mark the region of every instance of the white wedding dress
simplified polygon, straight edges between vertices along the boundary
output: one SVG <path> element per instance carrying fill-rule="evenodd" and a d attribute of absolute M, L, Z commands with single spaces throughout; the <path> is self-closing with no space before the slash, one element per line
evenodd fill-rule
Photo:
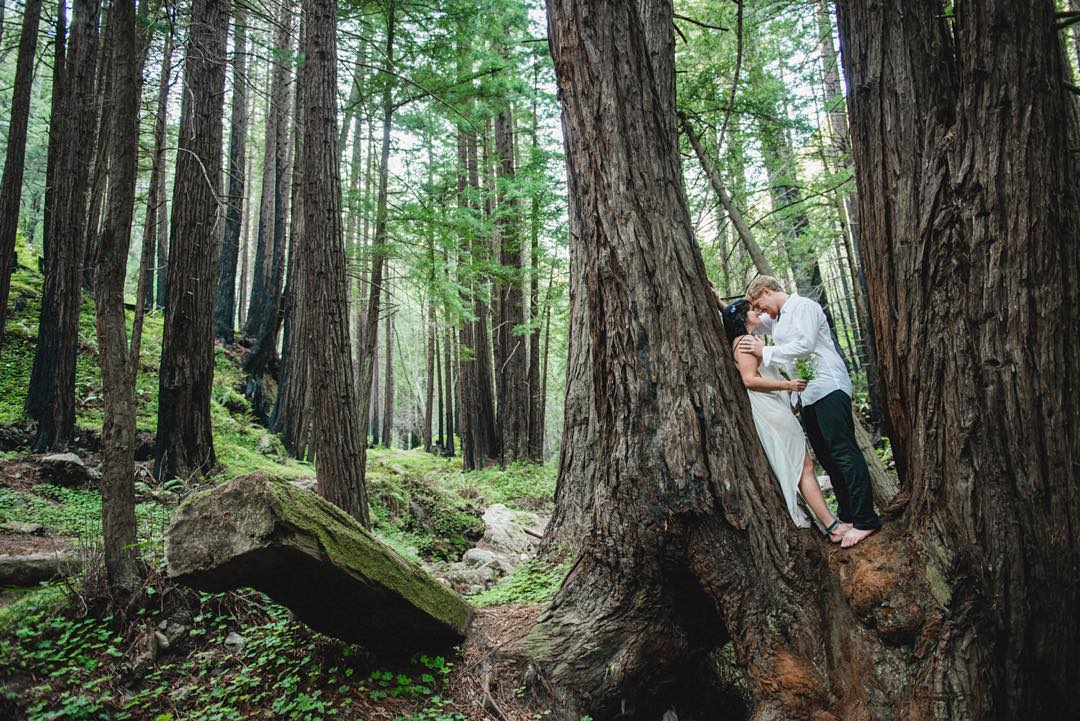
<path fill-rule="evenodd" d="M 797 527 L 809 527 L 812 523 L 803 508 L 798 505 L 797 493 L 806 451 L 806 444 L 801 426 L 792 411 L 787 391 L 762 391 L 747 389 L 751 405 L 753 417 L 758 435 L 774 473 L 778 480 L 791 518 Z M 758 372 L 763 378 L 774 380 L 784 380 L 776 370 L 765 366 L 760 366 Z"/>

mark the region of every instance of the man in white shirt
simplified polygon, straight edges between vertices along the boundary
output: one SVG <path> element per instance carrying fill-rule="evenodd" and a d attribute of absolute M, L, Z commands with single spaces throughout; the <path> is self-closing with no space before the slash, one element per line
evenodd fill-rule
<path fill-rule="evenodd" d="M 753 309 L 774 319 L 770 329 L 775 344 L 766 347 L 759 338 L 747 335 L 740 339 L 738 348 L 759 357 L 763 365 L 782 369 L 794 378 L 796 361 L 803 360 L 812 364 L 813 378 L 801 394 L 801 421 L 816 455 L 831 479 L 838 504 L 838 518 L 854 527 L 844 535 L 841 546 L 850 547 L 872 534 L 882 524 L 873 508 L 873 497 L 868 468 L 855 439 L 851 405 L 852 388 L 846 366 L 836 349 L 823 310 L 816 302 L 795 294 L 788 295 L 773 277 L 757 276 L 747 289 L 746 297 Z"/>

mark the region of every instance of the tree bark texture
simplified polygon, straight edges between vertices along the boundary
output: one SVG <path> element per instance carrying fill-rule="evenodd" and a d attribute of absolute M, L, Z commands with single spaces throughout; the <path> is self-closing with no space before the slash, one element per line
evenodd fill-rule
<path fill-rule="evenodd" d="M 97 27 L 100 8 L 98 0 L 78 0 L 75 5 L 62 88 L 55 174 L 54 207 L 50 215 L 49 241 L 45 256 L 45 277 L 37 343 L 26 407 L 27 415 L 38 423 L 34 450 L 63 447 L 73 433 L 75 418 L 75 361 L 81 294 L 81 269 L 86 223 L 88 175 L 92 140 L 93 74 L 98 44 Z"/>
<path fill-rule="evenodd" d="M 384 337 L 385 343 L 384 352 L 383 409 L 381 424 L 381 441 L 388 448 L 393 448 L 393 436 L 395 389 L 394 367 L 393 360 L 393 326 L 394 312 L 388 312 L 384 322 Z"/>
<path fill-rule="evenodd" d="M 1022 3 L 999 0 L 957 5 L 949 22 L 940 2 L 874 4 L 843 0 L 838 5 L 859 203 L 859 227 L 885 400 L 897 466 L 910 498 L 903 521 L 940 606 L 938 631 L 894 716 L 900 718 L 1072 718 L 1080 714 L 1080 618 L 1080 587 L 1061 580 L 1074 577 L 1080 561 L 1080 486 L 1077 482 L 1080 441 L 1077 364 L 1080 347 L 1080 156 L 1063 150 L 1080 147 L 1079 107 L 1066 85 L 1068 72 L 1051 0 Z"/>
<path fill-rule="evenodd" d="M 23 177 L 31 93 L 33 82 L 34 64 L 41 9 L 41 0 L 26 0 L 23 12 L 23 21 L 19 44 L 7 135 L 7 143 L 3 176 L 0 182 L 0 348 L 2 345 L 13 264 Z"/>
<path fill-rule="evenodd" d="M 55 211 L 56 195 L 56 168 L 59 162 L 60 121 L 62 116 L 62 109 L 64 85 L 64 70 L 66 63 L 66 23 L 67 11 L 66 0 L 59 0 L 56 12 L 52 84 L 50 103 L 49 136 L 47 146 L 46 183 L 44 196 L 42 255 L 47 258 L 52 232 L 52 215 Z"/>
<path fill-rule="evenodd" d="M 664 90 L 674 78 L 673 54 L 648 52 L 671 37 L 671 3 L 643 0 L 640 8 L 625 0 L 601 0 L 588 4 L 551 0 L 548 4 L 551 47 L 563 106 L 573 229 L 579 301 L 588 307 L 587 327 L 573 326 L 589 340 L 596 429 L 593 502 L 580 552 L 563 586 L 524 643 L 560 718 L 655 718 L 674 705 L 680 716 L 711 714 L 724 699 L 709 679 L 710 655 L 729 640 L 744 672 L 752 719 L 909 718 L 895 700 L 914 686 L 918 661 L 939 639 L 939 609 L 909 550 L 915 542 L 894 525 L 848 552 L 792 525 L 753 428 L 747 397 L 733 362 L 692 229 L 675 142 L 673 98 Z"/>
<path fill-rule="evenodd" d="M 244 332 L 254 340 L 244 362 L 244 369 L 247 376 L 245 394 L 252 402 L 254 415 L 264 423 L 269 424 L 272 407 L 265 393 L 263 377 L 276 357 L 281 319 L 282 292 L 285 273 L 289 138 L 288 130 L 289 98 L 288 88 L 290 73 L 288 57 L 291 48 L 294 23 L 293 9 L 286 3 L 281 5 L 274 40 L 275 50 L 271 75 L 271 91 L 267 123 L 261 207 L 249 314 Z"/>
<path fill-rule="evenodd" d="M 528 338 L 513 331 L 525 323 L 520 231 L 520 207 L 514 194 L 515 168 L 512 115 L 509 107 L 505 107 L 495 116 L 495 141 L 498 178 L 497 192 L 498 210 L 497 220 L 499 247 L 500 276 L 497 333 L 504 356 L 496 371 L 498 412 L 501 429 L 501 450 L 504 464 L 529 457 L 529 390 L 527 384 L 528 362 Z"/>
<path fill-rule="evenodd" d="M 387 17 L 385 48 L 385 60 L 388 73 L 383 80 L 382 107 L 383 111 L 376 199 L 376 212 L 370 251 L 371 263 L 367 302 L 364 309 L 363 343 L 359 359 L 359 388 L 357 394 L 358 407 L 362 418 L 365 414 L 376 415 L 371 409 L 377 404 L 377 395 L 373 394 L 373 376 L 376 372 L 378 324 L 383 281 L 384 259 L 388 234 L 388 188 L 390 143 L 394 109 L 393 100 L 393 91 L 395 19 L 395 0 L 389 0 L 386 7 Z M 373 421 L 370 425 L 372 436 L 377 436 L 379 429 Z M 362 458 L 363 468 L 366 473 L 366 441 Z M 378 439 L 373 437 L 372 442 L 377 443 Z"/>
<path fill-rule="evenodd" d="M 219 260 L 214 312 L 215 337 L 226 344 L 232 344 L 234 335 L 236 296 L 236 277 L 243 207 L 245 198 L 245 163 L 247 130 L 246 11 L 239 4 L 235 14 L 233 56 L 233 90 L 230 129 L 227 208 L 225 217 L 223 241 Z"/>
<path fill-rule="evenodd" d="M 155 249 L 162 246 L 157 237 L 166 233 L 166 225 L 160 221 L 160 206 L 164 201 L 166 123 L 173 49 L 173 30 L 171 26 L 166 32 L 161 72 L 159 81 L 154 131 L 154 146 L 143 233 L 143 243 L 150 246 L 149 254 L 152 259 L 155 254 Z M 164 277 L 164 264 L 167 260 L 166 255 L 159 252 L 157 256 L 158 268 L 151 263 L 146 274 L 146 293 L 144 302 L 148 309 L 154 302 L 154 282 L 155 270 L 160 279 Z"/>
<path fill-rule="evenodd" d="M 283 315 L 284 336 L 277 395 L 270 421 L 270 429 L 280 435 L 287 452 L 295 458 L 306 459 L 310 456 L 312 436 L 312 402 L 310 382 L 311 365 L 306 352 L 307 325 L 310 321 L 305 290 L 306 274 L 304 267 L 305 257 L 299 240 L 303 233 L 304 216 L 302 195 L 304 166 L 303 162 L 295 162 L 292 169 L 290 226 L 288 254 L 288 277 L 286 282 Z M 294 156 L 302 159 L 304 92 L 303 83 L 297 81 L 295 89 Z M 302 20 L 300 25 L 302 37 L 305 28 Z"/>
<path fill-rule="evenodd" d="M 186 48 L 179 144 L 175 173 L 169 254 L 170 276 L 159 377 L 159 396 L 155 476 L 159 479 L 178 477 L 187 479 L 210 471 L 216 464 L 211 425 L 210 404 L 214 367 L 213 346 L 213 301 L 217 264 L 218 241 L 221 231 L 222 128 L 228 0 L 194 0 Z"/>
<path fill-rule="evenodd" d="M 304 217 L 300 247 L 304 255 L 306 306 L 310 311 L 305 352 L 311 365 L 319 371 L 310 375 L 314 414 L 314 444 L 319 494 L 368 527 L 370 523 L 367 492 L 364 478 L 366 445 L 363 441 L 362 415 L 358 413 L 351 372 L 348 315 L 348 290 L 342 232 L 340 180 L 340 155 L 337 145 L 337 75 L 336 68 L 337 4 L 332 0 L 304 0 L 305 58 L 300 80 L 304 89 L 302 163 L 304 167 L 302 197 Z"/>
<path fill-rule="evenodd" d="M 134 441 L 136 428 L 135 384 L 138 365 L 137 346 L 130 353 L 125 318 L 124 295 L 127 261 L 133 217 L 138 159 L 139 88 L 136 43 L 135 0 L 114 0 L 110 10 L 114 31 L 111 35 L 110 61 L 115 85 L 115 97 L 107 109 L 110 143 L 108 202 L 104 227 L 98 245 L 95 280 L 96 322 L 105 407 L 102 434 L 102 520 L 105 561 L 111 595 L 121 609 L 138 593 L 141 581 L 136 545 Z"/>

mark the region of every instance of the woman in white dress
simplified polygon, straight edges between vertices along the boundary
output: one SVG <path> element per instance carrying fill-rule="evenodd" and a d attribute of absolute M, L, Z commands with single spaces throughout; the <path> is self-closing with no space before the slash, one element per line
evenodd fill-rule
<path fill-rule="evenodd" d="M 760 366 L 760 360 L 751 353 L 734 350 L 734 356 L 751 403 L 752 413 L 758 435 L 774 473 L 779 482 L 792 520 L 798 527 L 810 527 L 810 520 L 798 503 L 799 493 L 815 515 L 819 526 L 833 542 L 839 542 L 850 527 L 835 517 L 826 504 L 816 477 L 801 426 L 794 414 L 789 399 L 789 392 L 799 392 L 806 387 L 807 381 L 783 379 L 773 368 Z M 729 342 L 735 345 L 739 337 L 752 333 L 762 326 L 757 313 L 751 309 L 748 301 L 740 299 L 724 308 L 723 319 Z"/>

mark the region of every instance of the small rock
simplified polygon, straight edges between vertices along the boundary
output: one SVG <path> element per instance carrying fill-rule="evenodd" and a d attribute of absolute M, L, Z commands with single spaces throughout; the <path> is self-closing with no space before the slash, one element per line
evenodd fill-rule
<path fill-rule="evenodd" d="M 180 499 L 178 494 L 168 491 L 151 491 L 148 497 L 161 505 L 170 507 L 178 504 Z"/>
<path fill-rule="evenodd" d="M 192 697 L 196 692 L 195 686 L 191 685 L 185 685 L 170 692 L 169 696 L 171 701 L 176 705 L 180 705 Z"/>
<path fill-rule="evenodd" d="M 484 511 L 483 518 L 485 525 L 485 534 L 483 540 L 491 547 L 497 551 L 509 554 L 531 554 L 535 548 L 530 536 L 526 533 L 524 524 L 517 518 L 515 513 L 502 504 L 495 504 Z"/>
<path fill-rule="evenodd" d="M 225 647 L 230 650 L 235 651 L 242 649 L 245 643 L 245 639 L 239 634 L 235 632 L 229 632 L 225 639 L 224 644 Z"/>
<path fill-rule="evenodd" d="M 80 457 L 73 453 L 67 453 L 53 454 L 42 458 L 39 474 L 42 480 L 58 485 L 70 487 L 88 484 L 92 479 L 92 475 Z"/>
<path fill-rule="evenodd" d="M 274 444 L 269 435 L 264 434 L 259 437 L 257 444 L 257 451 L 266 456 L 276 456 L 277 454 Z"/>
<path fill-rule="evenodd" d="M 317 482 L 315 478 L 306 477 L 304 478 L 292 479 L 291 483 L 295 486 L 304 490 L 313 492 L 317 492 Z"/>
<path fill-rule="evenodd" d="M 43 535 L 46 527 L 41 524 L 31 523 L 26 523 L 15 521 L 0 522 L 0 530 L 6 531 L 11 533 L 37 535 Z"/>
<path fill-rule="evenodd" d="M 165 651 L 169 649 L 171 645 L 171 643 L 166 635 L 160 631 L 155 631 L 154 635 L 159 649 L 161 651 Z"/>

